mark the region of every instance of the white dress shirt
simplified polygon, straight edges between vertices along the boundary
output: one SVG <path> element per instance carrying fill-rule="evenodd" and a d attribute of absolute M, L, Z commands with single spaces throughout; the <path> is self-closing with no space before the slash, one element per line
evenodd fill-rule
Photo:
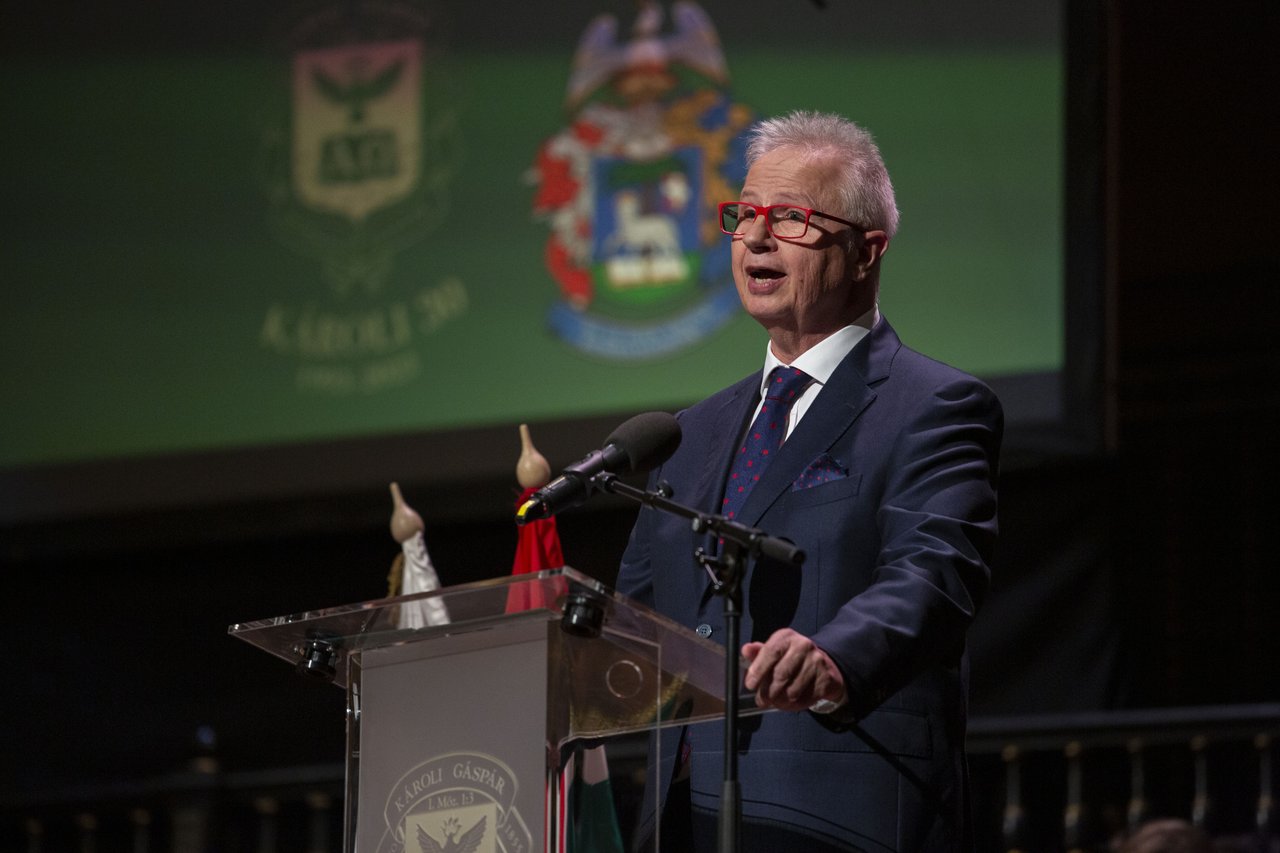
<path fill-rule="evenodd" d="M 748 422 L 753 422 L 763 403 L 763 395 L 770 372 L 777 366 L 795 367 L 813 378 L 793 404 L 788 417 L 783 441 L 789 437 L 838 365 L 879 320 L 878 307 L 873 307 L 870 311 L 860 317 L 851 324 L 843 327 L 798 356 L 792 364 L 786 365 L 775 356 L 771 347 L 767 345 L 765 362 L 761 383 L 761 399 Z"/>

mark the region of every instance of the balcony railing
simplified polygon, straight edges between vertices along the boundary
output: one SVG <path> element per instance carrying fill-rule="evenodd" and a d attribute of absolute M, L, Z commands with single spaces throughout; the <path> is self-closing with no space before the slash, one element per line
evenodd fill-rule
<path fill-rule="evenodd" d="M 980 849 L 1006 851 L 1106 851 L 1153 819 L 1176 817 L 1235 850 L 1280 851 L 1280 829 L 1275 800 L 1275 755 L 1280 726 L 1280 705 L 1239 705 L 973 719 L 968 742 L 979 819 Z"/>
<path fill-rule="evenodd" d="M 979 851 L 1063 853 L 1108 850 L 1149 820 L 1176 817 L 1220 840 L 1228 850 L 1280 853 L 1280 821 L 1276 801 L 1276 745 L 1280 738 L 1280 704 L 980 718 L 971 721 L 969 747 Z M 222 772 L 212 758 L 201 758 L 179 773 L 141 783 L 122 782 L 64 790 L 48 796 L 0 803 L 0 850 L 48 853 L 341 853 L 343 772 L 342 763 L 248 772 Z M 623 804 L 639 796 L 638 781 L 644 765 L 641 743 L 610 750 L 611 763 L 635 772 L 615 773 L 615 795 Z M 631 810 L 619 808 L 621 820 Z"/>

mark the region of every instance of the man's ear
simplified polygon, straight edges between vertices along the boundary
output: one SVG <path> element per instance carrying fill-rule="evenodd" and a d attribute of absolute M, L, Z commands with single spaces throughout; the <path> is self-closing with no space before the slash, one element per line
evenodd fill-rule
<path fill-rule="evenodd" d="M 854 281 L 863 281 L 870 275 L 888 249 L 889 239 L 885 231 L 881 230 L 873 230 L 863 232 L 860 239 L 855 237 L 854 251 L 856 255 L 854 266 Z"/>

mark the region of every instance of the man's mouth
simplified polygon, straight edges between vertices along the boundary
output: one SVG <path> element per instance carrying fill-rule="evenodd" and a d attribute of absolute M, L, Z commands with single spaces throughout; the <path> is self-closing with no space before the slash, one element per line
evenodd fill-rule
<path fill-rule="evenodd" d="M 777 281 L 785 277 L 785 273 L 778 270 L 767 268 L 749 268 L 747 272 L 749 286 L 753 289 L 767 290 L 772 288 Z"/>

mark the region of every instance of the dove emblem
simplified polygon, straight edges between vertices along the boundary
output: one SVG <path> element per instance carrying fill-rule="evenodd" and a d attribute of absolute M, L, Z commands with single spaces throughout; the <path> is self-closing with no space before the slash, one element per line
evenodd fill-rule
<path fill-rule="evenodd" d="M 483 817 L 466 832 L 462 832 L 460 821 L 451 817 L 444 821 L 442 828 L 443 843 L 437 842 L 422 826 L 418 826 L 418 840 L 422 853 L 475 853 L 484 837 L 487 819 Z"/>

